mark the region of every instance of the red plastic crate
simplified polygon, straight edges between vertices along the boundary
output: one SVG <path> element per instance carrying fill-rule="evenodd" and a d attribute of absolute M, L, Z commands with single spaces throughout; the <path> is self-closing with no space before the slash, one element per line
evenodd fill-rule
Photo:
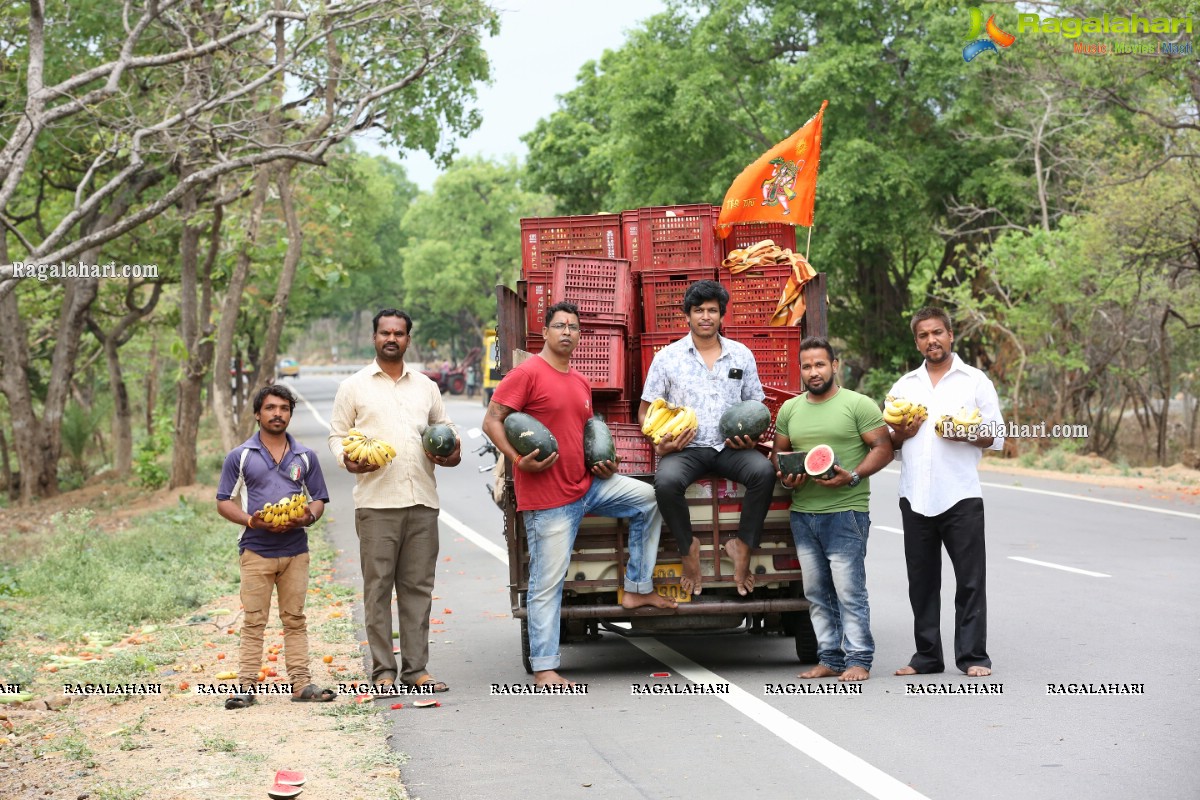
<path fill-rule="evenodd" d="M 525 350 L 530 353 L 536 354 L 541 352 L 544 344 L 544 339 L 537 333 L 527 334 Z"/>
<path fill-rule="evenodd" d="M 655 354 L 667 345 L 683 337 L 681 333 L 673 332 L 643 333 L 638 340 L 641 364 L 640 374 L 643 385 Z"/>
<path fill-rule="evenodd" d="M 760 266 L 735 274 L 726 269 L 721 269 L 719 279 L 730 295 L 730 301 L 724 321 L 727 326 L 767 326 L 775 311 L 791 272 L 790 264 Z"/>
<path fill-rule="evenodd" d="M 590 381 L 593 391 L 621 391 L 625 388 L 626 378 L 626 336 L 624 328 L 619 326 L 592 326 L 584 329 L 580 338 L 580 343 L 570 358 L 571 365 Z"/>
<path fill-rule="evenodd" d="M 581 255 L 608 258 L 622 258 L 620 216 L 616 214 L 600 214 L 587 216 L 521 218 L 522 264 L 523 272 L 551 269 L 554 257 L 561 255 Z"/>
<path fill-rule="evenodd" d="M 615 423 L 626 424 L 633 422 L 633 402 L 627 399 L 609 399 L 593 395 L 592 405 L 594 414 L 602 416 L 610 426 Z"/>
<path fill-rule="evenodd" d="M 762 385 L 790 391 L 798 391 L 800 387 L 800 374 L 799 361 L 802 332 L 800 327 L 728 326 L 724 329 L 724 335 L 747 346 L 752 352 L 755 358 Z"/>
<path fill-rule="evenodd" d="M 585 327 L 594 323 L 628 325 L 631 319 L 632 283 L 630 265 L 627 260 L 579 256 L 555 256 L 554 262 L 552 297 L 574 303 L 579 307 L 581 320 Z"/>
<path fill-rule="evenodd" d="M 620 217 L 623 257 L 629 261 L 634 272 L 641 271 L 639 256 L 640 251 L 639 244 L 639 216 L 636 210 L 621 212 Z"/>
<path fill-rule="evenodd" d="M 526 287 L 526 317 L 527 335 L 539 335 L 545 325 L 545 311 L 554 303 L 553 296 L 553 273 L 549 270 L 527 271 L 523 277 Z"/>
<path fill-rule="evenodd" d="M 778 247 L 790 249 L 795 253 L 796 245 L 796 227 L 790 224 L 774 222 L 751 222 L 732 225 L 729 235 L 721 241 L 723 257 L 735 249 L 744 249 L 765 239 L 772 239 Z"/>
<path fill-rule="evenodd" d="M 650 441 L 641 433 L 640 426 L 635 423 L 609 423 L 608 426 L 613 437 L 617 454 L 619 458 L 618 470 L 619 474 L 653 474 L 658 461 Z"/>
<path fill-rule="evenodd" d="M 763 402 L 771 412 L 771 423 L 767 432 L 767 442 L 773 444 L 776 428 L 776 421 L 782 405 L 791 398 L 798 397 L 800 393 L 768 386 L 764 386 L 765 397 Z M 769 453 L 769 447 L 765 449 Z"/>
<path fill-rule="evenodd" d="M 715 234 L 714 227 L 719 215 L 719 207 L 704 204 L 644 208 L 637 211 L 638 219 L 635 270 L 646 272 L 651 271 L 689 269 L 719 266 L 722 258 Z"/>
<path fill-rule="evenodd" d="M 682 300 L 687 287 L 696 281 L 705 279 L 713 280 L 717 277 L 715 269 L 705 268 L 670 272 L 645 272 L 641 274 L 643 332 L 648 333 L 671 332 L 685 333 L 689 330 L 687 320 L 682 311 Z"/>

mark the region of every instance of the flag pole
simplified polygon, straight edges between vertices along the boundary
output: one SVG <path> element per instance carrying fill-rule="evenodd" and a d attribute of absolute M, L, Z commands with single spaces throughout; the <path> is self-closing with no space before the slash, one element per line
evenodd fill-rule
<path fill-rule="evenodd" d="M 806 245 L 805 260 L 808 261 L 809 259 L 809 251 L 811 244 L 812 225 L 808 229 L 807 240 Z"/>

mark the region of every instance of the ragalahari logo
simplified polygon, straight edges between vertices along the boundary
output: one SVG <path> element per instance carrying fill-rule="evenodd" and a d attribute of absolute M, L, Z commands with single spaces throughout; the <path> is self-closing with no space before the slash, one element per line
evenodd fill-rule
<path fill-rule="evenodd" d="M 970 19 L 970 30 L 968 36 L 969 43 L 963 48 L 963 57 L 965 62 L 969 62 L 983 52 L 990 51 L 1000 54 L 997 45 L 1004 48 L 1011 46 L 1015 41 L 1016 37 L 1004 31 L 997 26 L 994 14 L 988 17 L 985 26 L 983 11 L 977 7 L 971 7 L 968 12 Z"/>

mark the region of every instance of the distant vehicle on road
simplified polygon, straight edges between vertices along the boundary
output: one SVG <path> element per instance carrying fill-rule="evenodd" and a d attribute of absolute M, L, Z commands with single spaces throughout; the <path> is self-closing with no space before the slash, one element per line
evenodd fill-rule
<path fill-rule="evenodd" d="M 281 378 L 285 377 L 298 378 L 300 375 L 300 366 L 297 360 L 292 358 L 284 358 L 279 361 L 277 367 L 277 376 Z"/>

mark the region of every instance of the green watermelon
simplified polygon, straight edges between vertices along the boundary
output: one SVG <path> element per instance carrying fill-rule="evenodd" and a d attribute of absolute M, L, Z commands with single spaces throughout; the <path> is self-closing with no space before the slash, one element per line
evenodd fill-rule
<path fill-rule="evenodd" d="M 777 460 L 780 472 L 784 475 L 804 475 L 804 460 L 806 455 L 805 451 L 797 451 L 795 452 L 779 452 L 777 455 Z"/>
<path fill-rule="evenodd" d="M 722 415 L 719 422 L 719 429 L 722 437 L 727 439 L 739 436 L 749 436 L 754 439 L 758 439 L 771 425 L 771 412 L 762 402 L 755 400 L 745 400 L 734 405 L 727 409 Z"/>
<path fill-rule="evenodd" d="M 838 459 L 830 446 L 826 445 L 819 445 L 806 453 L 804 461 L 804 467 L 807 474 L 813 478 L 822 479 L 830 479 L 836 475 L 834 467 L 839 465 Z"/>
<path fill-rule="evenodd" d="M 507 440 L 520 455 L 524 456 L 536 450 L 540 451 L 537 460 L 542 461 L 558 451 L 558 446 L 555 438 L 546 426 L 530 415 L 522 412 L 513 412 L 504 419 L 504 429 Z"/>
<path fill-rule="evenodd" d="M 583 445 L 585 460 L 585 464 L 589 469 L 596 464 L 606 461 L 616 461 L 616 455 L 615 444 L 610 430 L 604 421 L 598 417 L 593 417 L 585 423 L 583 435 Z"/>
<path fill-rule="evenodd" d="M 448 424 L 435 424 L 426 428 L 422 434 L 422 445 L 425 451 L 433 456 L 449 456 L 454 450 L 458 441 L 456 433 Z"/>

